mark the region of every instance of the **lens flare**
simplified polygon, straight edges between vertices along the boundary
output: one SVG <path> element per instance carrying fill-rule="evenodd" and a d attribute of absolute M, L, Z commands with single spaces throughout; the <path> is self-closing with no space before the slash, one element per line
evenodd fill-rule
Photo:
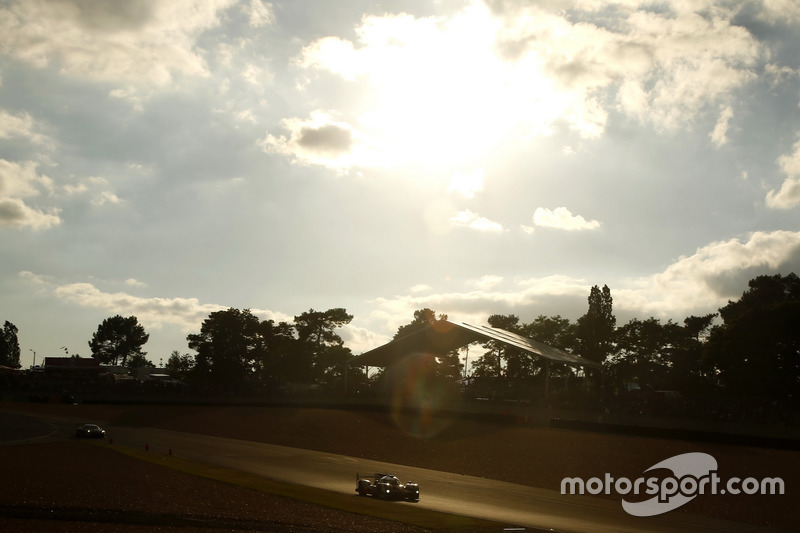
<path fill-rule="evenodd" d="M 409 355 L 392 367 L 387 373 L 387 385 L 389 386 L 392 417 L 397 426 L 410 435 L 423 439 L 431 438 L 439 434 L 450 425 L 449 415 L 458 400 L 457 386 L 450 380 L 440 377 L 437 372 L 438 363 L 435 356 L 429 353 L 415 353 Z"/>

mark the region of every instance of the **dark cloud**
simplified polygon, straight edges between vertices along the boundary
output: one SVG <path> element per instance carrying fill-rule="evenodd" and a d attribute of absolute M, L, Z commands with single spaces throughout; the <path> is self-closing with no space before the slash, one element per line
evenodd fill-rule
<path fill-rule="evenodd" d="M 800 246 L 795 246 L 794 250 L 781 265 L 774 268 L 767 267 L 763 264 L 741 269 L 723 271 L 708 275 L 704 279 L 710 289 L 720 296 L 732 300 L 738 299 L 748 288 L 748 282 L 757 277 L 765 275 L 786 275 L 790 273 L 800 273 Z"/>
<path fill-rule="evenodd" d="M 9 199 L 0 199 L 0 227 L 8 225 L 14 225 L 22 223 L 26 218 L 26 211 L 23 203 Z"/>
<path fill-rule="evenodd" d="M 155 1 L 151 0 L 133 0 L 116 2 L 103 0 L 50 0 L 51 4 L 63 6 L 73 6 L 77 12 L 76 21 L 82 26 L 87 29 L 113 32 L 123 30 L 133 30 L 143 27 L 152 19 Z"/>
<path fill-rule="evenodd" d="M 298 136 L 297 143 L 301 146 L 316 152 L 333 153 L 344 153 L 350 150 L 353 144 L 352 133 L 348 130 L 339 126 L 331 124 L 327 124 L 318 128 L 306 127 L 301 129 Z"/>

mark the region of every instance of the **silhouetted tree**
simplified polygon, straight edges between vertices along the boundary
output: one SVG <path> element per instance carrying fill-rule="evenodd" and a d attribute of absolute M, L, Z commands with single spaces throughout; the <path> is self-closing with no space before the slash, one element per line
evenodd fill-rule
<path fill-rule="evenodd" d="M 709 380 L 702 364 L 706 335 L 717 313 L 701 316 L 692 316 L 685 318 L 683 327 L 678 328 L 674 349 L 671 354 L 671 363 L 668 373 L 666 385 L 668 389 L 677 390 L 697 395 L 706 392 L 713 387 L 713 383 Z"/>
<path fill-rule="evenodd" d="M 312 309 L 294 317 L 295 327 L 299 344 L 299 350 L 305 360 L 310 360 L 314 379 L 328 383 L 333 381 L 344 373 L 344 366 L 351 355 L 349 349 L 343 348 L 343 341 L 335 330 L 349 323 L 352 319 L 353 315 L 348 314 L 344 308 L 335 308 L 325 311 L 316 311 Z"/>
<path fill-rule="evenodd" d="M 263 350 L 260 357 L 256 362 L 256 371 L 263 386 L 268 390 L 273 389 L 279 385 L 289 382 L 312 382 L 312 362 L 310 353 L 296 350 L 298 345 L 293 326 L 286 322 L 275 323 L 272 319 L 261 322 L 259 326 L 259 333 L 263 341 Z"/>
<path fill-rule="evenodd" d="M 520 331 L 524 336 L 570 353 L 575 351 L 577 344 L 576 332 L 577 326 L 559 315 L 553 316 L 540 315 L 532 322 L 521 326 Z M 574 375 L 573 368 L 567 365 L 551 364 L 538 358 L 532 358 L 532 373 L 538 374 L 548 365 L 547 370 L 550 378 L 563 378 Z"/>
<path fill-rule="evenodd" d="M 262 356 L 263 344 L 259 332 L 259 320 L 248 309 L 242 310 L 232 308 L 211 313 L 203 323 L 199 334 L 191 334 L 187 336 L 189 348 L 197 351 L 196 362 L 192 372 L 193 377 L 203 383 L 210 384 L 227 391 L 242 390 L 254 372 L 254 361 Z"/>
<path fill-rule="evenodd" d="M 602 290 L 596 285 L 591 288 L 588 300 L 589 308 L 586 314 L 578 319 L 577 324 L 578 354 L 601 364 L 611 352 L 613 348 L 612 342 L 616 324 L 616 319 L 613 313 L 611 292 L 607 285 L 603 286 Z"/>
<path fill-rule="evenodd" d="M 177 350 L 173 350 L 167 360 L 166 367 L 169 374 L 173 379 L 185 379 L 194 365 L 194 358 L 188 354 L 180 354 Z"/>
<path fill-rule="evenodd" d="M 436 317 L 436 313 L 429 308 L 424 308 L 413 312 L 413 320 L 410 323 L 400 326 L 392 339 L 397 339 L 423 329 L 427 327 L 432 326 L 437 322 L 447 320 L 447 314 L 440 314 L 438 318 Z"/>
<path fill-rule="evenodd" d="M 155 368 L 155 364 L 150 361 L 142 354 L 133 354 L 126 360 L 128 361 L 124 364 L 130 369 L 140 368 L 144 367 Z"/>
<path fill-rule="evenodd" d="M 717 376 L 726 393 L 741 399 L 755 400 L 762 404 L 770 401 L 780 405 L 790 401 L 797 402 L 800 395 L 800 279 L 792 272 L 788 275 L 760 276 L 749 281 L 749 288 L 738 301 L 731 301 L 719 310 L 723 324 L 712 328 L 707 343 L 706 363 L 708 370 Z"/>
<path fill-rule="evenodd" d="M 504 361 L 504 373 L 507 378 L 514 379 L 519 379 L 531 377 L 538 369 L 533 356 L 528 352 L 511 346 L 507 344 L 491 341 L 483 346 L 489 349 L 497 351 L 501 360 Z M 488 322 L 491 327 L 501 329 L 515 333 L 522 334 L 522 327 L 519 323 L 519 317 L 515 315 L 501 315 L 495 314 L 488 317 Z"/>
<path fill-rule="evenodd" d="M 523 324 L 520 328 L 521 333 L 525 336 L 548 345 L 569 352 L 574 351 L 577 344 L 576 329 L 576 325 L 571 323 L 569 319 L 563 318 L 559 315 L 553 316 L 548 316 L 540 315 L 532 322 L 527 324 Z"/>
<path fill-rule="evenodd" d="M 607 358 L 606 364 L 617 381 L 618 388 L 623 388 L 633 382 L 643 389 L 662 389 L 666 380 L 678 327 L 671 320 L 664 324 L 658 319 L 652 317 L 646 320 L 632 319 L 615 332 L 615 352 Z"/>
<path fill-rule="evenodd" d="M 89 344 L 93 357 L 99 360 L 102 364 L 119 365 L 126 365 L 128 358 L 138 354 L 143 357 L 147 354 L 140 348 L 149 341 L 149 336 L 134 315 L 126 318 L 116 315 L 102 321 Z"/>
<path fill-rule="evenodd" d="M 0 365 L 16 369 L 20 368 L 20 348 L 18 340 L 18 330 L 16 326 L 8 321 L 5 321 L 0 337 Z"/>

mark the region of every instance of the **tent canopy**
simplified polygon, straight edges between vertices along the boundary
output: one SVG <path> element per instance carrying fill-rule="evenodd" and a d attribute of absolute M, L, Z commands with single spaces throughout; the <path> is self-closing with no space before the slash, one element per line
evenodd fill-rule
<path fill-rule="evenodd" d="M 478 340 L 483 341 L 493 340 L 522 350 L 556 363 L 595 368 L 601 368 L 601 365 L 575 354 L 569 353 L 515 333 L 498 328 L 442 320 L 412 333 L 396 339 L 384 345 L 366 352 L 352 360 L 350 364 L 354 366 L 368 366 L 385 367 L 390 366 L 411 353 L 423 353 L 444 354 Z"/>

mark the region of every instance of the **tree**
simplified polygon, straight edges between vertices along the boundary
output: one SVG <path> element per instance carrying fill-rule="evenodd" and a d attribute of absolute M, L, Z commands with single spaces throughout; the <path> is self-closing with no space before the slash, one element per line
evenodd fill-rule
<path fill-rule="evenodd" d="M 612 306 L 613 302 L 610 290 L 607 285 L 603 286 L 602 290 L 596 285 L 591 288 L 588 300 L 589 308 L 586 314 L 579 318 L 577 322 L 577 334 L 579 355 L 596 362 L 602 363 L 613 349 L 612 341 L 617 320 L 613 314 Z"/>
<path fill-rule="evenodd" d="M 514 379 L 530 377 L 534 370 L 534 362 L 530 353 L 490 339 L 482 345 L 487 350 L 477 363 L 478 367 L 476 374 L 485 374 L 497 377 L 503 376 Z M 522 334 L 522 329 L 519 323 L 519 317 L 515 315 L 503 315 L 495 314 L 488 317 L 488 322 L 491 327 L 501 329 L 515 333 Z"/>
<path fill-rule="evenodd" d="M 182 379 L 187 377 L 194 365 L 194 358 L 188 354 L 181 355 L 177 350 L 173 350 L 167 360 L 166 367 L 169 374 L 173 379 Z"/>
<path fill-rule="evenodd" d="M 447 320 L 447 314 L 440 314 L 438 320 L 435 312 L 429 308 L 424 308 L 413 312 L 413 320 L 410 323 L 400 326 L 393 338 L 394 340 L 434 325 L 439 321 Z"/>
<path fill-rule="evenodd" d="M 197 351 L 196 361 L 192 374 L 200 381 L 223 390 L 231 391 L 243 388 L 254 373 L 254 362 L 263 355 L 263 343 L 259 331 L 260 321 L 248 310 L 230 309 L 213 312 L 203 321 L 200 334 L 189 334 L 187 338 L 189 348 Z"/>
<path fill-rule="evenodd" d="M 448 317 L 446 314 L 440 314 L 437 319 L 436 312 L 429 308 L 424 308 L 414 312 L 412 321 L 399 327 L 393 339 L 397 339 L 429 327 L 436 328 L 438 323 L 446 321 Z M 463 369 L 463 365 L 460 361 L 457 349 L 446 353 L 437 353 L 431 367 L 432 376 L 456 380 L 460 379 Z"/>
<path fill-rule="evenodd" d="M 570 353 L 576 349 L 577 343 L 576 332 L 577 328 L 576 324 L 571 323 L 569 319 L 561 317 L 560 315 L 550 316 L 539 315 L 533 322 L 521 326 L 520 331 L 524 336 Z M 552 364 L 538 358 L 532 358 L 531 374 L 539 374 L 545 367 L 549 378 L 562 378 L 566 379 L 574 375 L 573 369 L 570 365 Z"/>
<path fill-rule="evenodd" d="M 678 326 L 671 321 L 662 325 L 659 319 L 652 317 L 644 321 L 634 318 L 617 330 L 615 335 L 616 349 L 606 363 L 618 381 L 617 385 L 623 390 L 628 383 L 636 383 L 640 388 L 653 390 L 663 388 L 671 360 L 671 355 Z"/>
<path fill-rule="evenodd" d="M 103 321 L 98 327 L 89 344 L 93 357 L 100 360 L 102 364 L 121 365 L 125 366 L 129 357 L 138 355 L 143 357 L 147 354 L 140 349 L 149 340 L 149 336 L 138 322 L 135 316 L 124 318 L 118 314 Z"/>
<path fill-rule="evenodd" d="M 20 349 L 18 339 L 18 330 L 16 326 L 8 321 L 5 321 L 2 332 L 0 332 L 0 365 L 16 369 L 20 368 Z"/>
<path fill-rule="evenodd" d="M 312 309 L 294 317 L 295 325 L 301 349 L 306 359 L 310 361 L 313 371 L 313 378 L 330 384 L 343 375 L 345 365 L 351 355 L 349 349 L 343 348 L 343 339 L 334 331 L 352 321 L 353 315 L 348 314 L 344 308 L 333 308 L 326 311 L 316 311 Z"/>
<path fill-rule="evenodd" d="M 571 323 L 569 319 L 563 318 L 559 315 L 553 316 L 548 316 L 540 315 L 532 322 L 521 326 L 521 333 L 525 336 L 553 347 L 569 352 L 573 351 L 577 345 L 576 330 L 576 325 Z"/>
<path fill-rule="evenodd" d="M 125 365 L 130 369 L 140 368 L 143 367 L 155 368 L 155 364 L 150 361 L 142 354 L 132 354 L 128 359 Z"/>
<path fill-rule="evenodd" d="M 695 394 L 707 392 L 712 386 L 702 365 L 707 333 L 717 313 L 700 316 L 690 316 L 684 319 L 683 327 L 679 327 L 676 333 L 675 345 L 671 355 L 671 364 L 668 375 L 667 388 Z"/>
<path fill-rule="evenodd" d="M 297 344 L 294 327 L 286 322 L 276 323 L 272 319 L 261 322 L 259 326 L 259 333 L 263 342 L 263 350 L 256 362 L 256 372 L 261 385 L 267 389 L 273 389 L 281 384 L 289 382 L 306 382 L 311 381 L 311 359 L 305 360 L 297 352 Z"/>
<path fill-rule="evenodd" d="M 760 276 L 749 281 L 749 288 L 738 301 L 731 301 L 719 310 L 723 324 L 712 328 L 708 339 L 705 363 L 708 370 L 717 377 L 727 393 L 740 399 L 754 400 L 762 405 L 771 402 L 781 405 L 790 399 L 797 401 L 800 390 L 800 297 L 800 279 L 792 272 L 788 275 Z"/>

